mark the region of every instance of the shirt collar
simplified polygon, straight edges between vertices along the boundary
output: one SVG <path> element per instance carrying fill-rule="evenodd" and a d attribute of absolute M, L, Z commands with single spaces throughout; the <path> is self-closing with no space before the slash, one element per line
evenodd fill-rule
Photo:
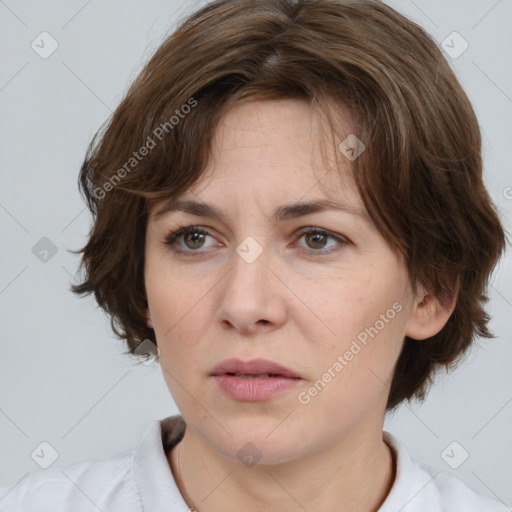
<path fill-rule="evenodd" d="M 144 512 L 160 512 L 165 509 L 175 512 L 189 512 L 189 508 L 183 499 L 176 484 L 167 459 L 166 453 L 182 439 L 185 429 L 185 423 L 181 416 L 171 416 L 159 421 L 154 421 L 149 424 L 143 434 L 134 454 L 133 467 L 134 478 L 139 491 Z"/>
<path fill-rule="evenodd" d="M 185 422 L 180 415 L 166 417 L 159 421 L 154 421 L 149 424 L 144 432 L 134 455 L 133 468 L 135 481 L 140 494 L 144 512 L 159 512 L 163 510 L 171 510 L 175 512 L 189 512 L 190 510 L 180 493 L 173 476 L 166 455 L 183 437 L 186 426 Z M 409 454 L 403 445 L 389 432 L 383 431 L 383 439 L 389 445 L 393 452 L 396 464 L 396 471 L 395 480 L 389 493 L 378 512 L 394 512 L 402 508 L 418 494 L 421 489 L 411 489 L 408 483 L 425 481 L 423 487 L 427 486 L 429 482 L 424 473 L 420 475 L 418 467 L 413 463 Z"/>
<path fill-rule="evenodd" d="M 378 512 L 393 512 L 404 509 L 408 505 L 407 512 L 413 512 L 416 510 L 426 510 L 421 505 L 426 505 L 422 491 L 425 489 L 428 494 L 430 485 L 435 485 L 433 481 L 437 474 L 432 476 L 422 470 L 420 466 L 412 461 L 410 455 L 403 444 L 389 432 L 383 431 L 383 439 L 389 445 L 393 452 L 396 465 L 396 471 L 395 480 L 389 493 L 384 502 L 378 510 Z M 431 503 L 428 508 L 435 509 L 435 505 Z"/>

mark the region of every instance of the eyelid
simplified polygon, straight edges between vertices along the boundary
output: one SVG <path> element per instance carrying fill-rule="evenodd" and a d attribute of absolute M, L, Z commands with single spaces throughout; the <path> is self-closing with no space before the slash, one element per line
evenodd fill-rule
<path fill-rule="evenodd" d="M 199 225 L 179 225 L 177 228 L 172 230 L 165 235 L 164 240 L 164 246 L 168 247 L 170 246 L 171 248 L 176 245 L 177 241 L 182 237 L 188 233 L 198 233 L 215 238 L 210 232 L 211 228 L 205 228 Z M 195 253 L 199 254 L 205 252 L 200 249 L 195 251 L 193 250 L 180 250 L 172 249 L 177 253 L 188 253 L 192 254 Z"/>
<path fill-rule="evenodd" d="M 345 236 L 331 231 L 325 228 L 314 226 L 306 226 L 297 230 L 293 233 L 297 236 L 301 235 L 308 233 L 315 233 L 324 234 L 341 242 L 350 243 L 350 240 Z"/>
<path fill-rule="evenodd" d="M 164 238 L 164 247 L 170 247 L 176 254 L 187 254 L 192 256 L 197 255 L 202 255 L 206 252 L 200 248 L 196 250 L 190 249 L 174 249 L 173 247 L 180 238 L 188 233 L 198 233 L 215 238 L 210 232 L 213 228 L 196 225 L 179 224 L 176 228 L 171 230 Z M 335 233 L 327 229 L 315 226 L 305 226 L 294 231 L 293 236 L 299 239 L 306 234 L 320 234 L 337 241 L 339 246 L 345 246 L 353 243 L 343 235 Z M 327 249 L 309 249 L 302 247 L 300 248 L 309 255 L 327 255 L 336 251 L 331 248 Z"/>

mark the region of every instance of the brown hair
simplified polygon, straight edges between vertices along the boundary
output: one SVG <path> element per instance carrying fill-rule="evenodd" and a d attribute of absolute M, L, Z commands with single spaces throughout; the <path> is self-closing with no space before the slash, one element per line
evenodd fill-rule
<path fill-rule="evenodd" d="M 85 280 L 71 289 L 78 294 L 93 293 L 99 305 L 109 314 L 114 333 L 127 342 L 130 354 L 144 338 L 156 342 L 154 331 L 146 326 L 145 309 L 147 305 L 143 273 L 145 233 L 149 205 L 159 198 L 179 196 L 198 180 L 205 169 L 215 128 L 229 104 L 246 99 L 301 98 L 328 113 L 334 104 L 349 110 L 353 124 L 352 131 L 367 147 L 353 165 L 353 177 L 365 207 L 379 232 L 405 259 L 413 287 L 419 282 L 445 306 L 454 293 L 454 282 L 460 284 L 455 310 L 440 333 L 424 341 L 406 339 L 395 369 L 387 406 L 389 411 L 408 398 L 424 399 L 436 369 L 456 366 L 476 335 L 493 338 L 487 327 L 489 317 L 483 307 L 488 279 L 505 246 L 506 236 L 482 179 L 481 135 L 475 114 L 466 94 L 434 41 L 422 28 L 379 0 L 216 0 L 189 16 L 161 45 L 143 69 L 108 122 L 92 139 L 80 173 L 80 188 L 95 219 L 88 242 L 81 250 Z"/>

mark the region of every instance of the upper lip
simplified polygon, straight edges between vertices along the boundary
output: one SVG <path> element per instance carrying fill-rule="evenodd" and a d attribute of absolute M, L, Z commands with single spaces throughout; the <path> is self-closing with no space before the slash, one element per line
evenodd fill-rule
<path fill-rule="evenodd" d="M 248 375 L 273 374 L 289 378 L 302 378 L 290 369 L 271 361 L 263 359 L 255 359 L 247 361 L 231 358 L 218 363 L 213 369 L 211 373 L 212 376 L 217 376 L 230 373 Z"/>

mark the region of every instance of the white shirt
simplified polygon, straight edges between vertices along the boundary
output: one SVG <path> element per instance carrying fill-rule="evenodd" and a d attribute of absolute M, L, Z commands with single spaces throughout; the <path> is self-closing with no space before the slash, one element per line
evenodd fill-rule
<path fill-rule="evenodd" d="M 108 457 L 87 460 L 59 468 L 55 467 L 28 473 L 19 481 L 0 489 L 0 512 L 99 512 L 190 512 L 180 493 L 167 460 L 166 453 L 183 438 L 185 424 L 181 416 L 171 416 L 162 420 L 151 422 L 144 432 L 136 449 L 119 453 Z M 404 446 L 391 434 L 384 431 L 382 436 L 395 452 L 397 464 L 397 474 L 392 489 L 378 512 L 510 512 L 509 508 L 498 501 L 476 493 L 454 476 L 429 466 L 412 461 Z"/>

